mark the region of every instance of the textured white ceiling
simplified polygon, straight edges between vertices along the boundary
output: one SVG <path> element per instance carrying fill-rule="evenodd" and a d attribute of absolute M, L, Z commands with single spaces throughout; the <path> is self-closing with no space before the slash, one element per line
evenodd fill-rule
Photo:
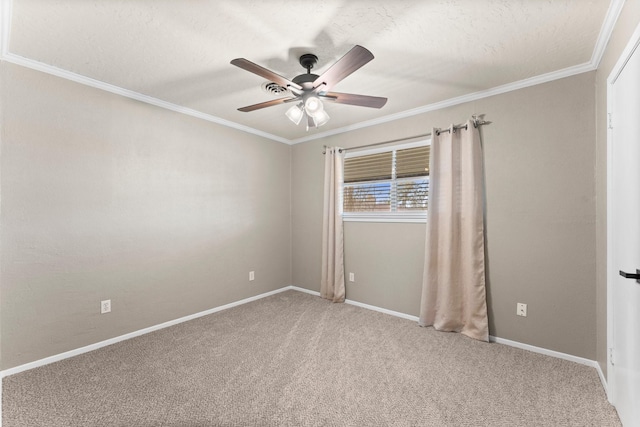
<path fill-rule="evenodd" d="M 450 99 L 590 63 L 609 7 L 610 0 L 364 0 L 262 0 L 12 0 L 8 54 L 55 67 L 289 140 L 297 140 L 374 120 L 381 120 Z M 275 98 L 260 89 L 264 79 L 229 64 L 233 58 L 244 57 L 290 79 L 306 71 L 297 62 L 302 53 L 315 53 L 320 59 L 313 73 L 320 74 L 357 43 L 369 49 L 376 58 L 335 86 L 334 91 L 388 97 L 388 103 L 380 110 L 333 103 L 326 108 L 332 119 L 323 127 L 306 132 L 303 125 L 295 126 L 284 115 L 289 103 L 243 114 L 237 108 Z"/>

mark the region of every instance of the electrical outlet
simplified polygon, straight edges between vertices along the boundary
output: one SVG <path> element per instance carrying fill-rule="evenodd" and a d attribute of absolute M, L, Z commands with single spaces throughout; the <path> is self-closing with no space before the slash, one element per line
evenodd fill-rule
<path fill-rule="evenodd" d="M 254 281 L 255 279 L 255 273 L 254 271 L 250 271 L 249 274 L 249 281 Z"/>
<path fill-rule="evenodd" d="M 527 315 L 527 304 L 521 303 L 517 303 L 517 307 L 516 314 L 519 316 L 526 317 Z"/>
<path fill-rule="evenodd" d="M 101 314 L 103 314 L 111 312 L 111 300 L 105 300 L 101 301 Z"/>
<path fill-rule="evenodd" d="M 355 282 L 355 276 L 353 272 L 350 272 L 349 275 L 349 281 L 351 282 Z"/>

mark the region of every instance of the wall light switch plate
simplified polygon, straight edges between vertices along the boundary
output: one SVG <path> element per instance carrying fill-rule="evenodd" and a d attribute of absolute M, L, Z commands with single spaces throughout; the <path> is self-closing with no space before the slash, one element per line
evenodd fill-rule
<path fill-rule="evenodd" d="M 255 273 L 254 271 L 250 271 L 249 274 L 249 281 L 254 281 L 255 279 Z"/>
<path fill-rule="evenodd" d="M 349 281 L 351 282 L 355 282 L 355 274 L 352 272 L 350 272 L 349 275 Z"/>

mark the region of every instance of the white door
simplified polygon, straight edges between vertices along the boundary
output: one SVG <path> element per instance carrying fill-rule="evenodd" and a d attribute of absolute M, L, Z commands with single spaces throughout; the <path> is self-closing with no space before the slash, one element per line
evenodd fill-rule
<path fill-rule="evenodd" d="M 640 426 L 640 280 L 635 280 L 640 274 L 640 50 L 636 41 L 632 55 L 626 54 L 627 63 L 620 62 L 617 75 L 612 74 L 609 87 L 611 120 L 609 145 L 610 169 L 609 173 L 611 197 L 608 211 L 610 239 L 610 263 L 609 290 L 612 326 L 610 332 L 613 336 L 610 345 L 612 349 L 609 370 L 610 399 L 615 406 L 625 427 Z"/>

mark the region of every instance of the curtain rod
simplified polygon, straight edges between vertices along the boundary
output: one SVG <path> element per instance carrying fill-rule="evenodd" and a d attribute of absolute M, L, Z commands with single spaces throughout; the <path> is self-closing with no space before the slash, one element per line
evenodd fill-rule
<path fill-rule="evenodd" d="M 350 150 L 354 150 L 389 144 L 408 140 L 413 139 L 432 136 L 431 132 L 424 134 L 401 138 L 387 141 L 363 145 L 358 146 L 349 148 L 343 148 L 338 151 L 341 152 Z M 472 115 L 472 120 L 476 128 L 480 126 L 491 124 L 493 122 L 483 120 L 482 117 L 485 115 Z M 463 128 L 467 128 L 467 124 L 461 124 L 453 126 L 454 131 Z M 445 129 L 437 129 L 438 134 L 444 132 L 450 132 L 452 128 Z M 326 148 L 329 147 L 325 145 L 322 154 L 326 154 Z"/>

